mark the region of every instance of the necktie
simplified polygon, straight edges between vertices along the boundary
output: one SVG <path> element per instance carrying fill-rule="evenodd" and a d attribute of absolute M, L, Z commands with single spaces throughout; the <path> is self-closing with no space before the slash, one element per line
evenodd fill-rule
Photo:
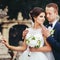
<path fill-rule="evenodd" d="M 47 25 L 52 27 L 52 24 L 49 24 Z"/>

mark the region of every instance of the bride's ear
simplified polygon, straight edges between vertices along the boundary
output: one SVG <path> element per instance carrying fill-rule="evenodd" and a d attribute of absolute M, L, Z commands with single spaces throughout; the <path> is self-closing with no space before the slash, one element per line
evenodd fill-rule
<path fill-rule="evenodd" d="M 34 21 L 36 21 L 36 17 L 33 17 Z"/>

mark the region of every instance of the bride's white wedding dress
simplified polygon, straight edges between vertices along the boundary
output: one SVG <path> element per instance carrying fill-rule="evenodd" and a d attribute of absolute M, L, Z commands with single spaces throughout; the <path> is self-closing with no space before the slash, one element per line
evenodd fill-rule
<path fill-rule="evenodd" d="M 30 52 L 29 49 L 29 45 L 26 50 L 23 52 L 19 58 L 19 60 L 54 60 L 54 58 L 52 52 Z M 27 29 L 29 30 L 28 34 L 26 36 L 27 39 L 29 36 L 30 35 L 34 35 L 39 36 L 41 41 L 40 46 L 41 47 L 45 46 L 44 45 L 44 40 L 42 34 L 41 29 L 36 29 L 31 28 Z M 33 43 L 34 43 L 34 42 L 33 41 Z"/>

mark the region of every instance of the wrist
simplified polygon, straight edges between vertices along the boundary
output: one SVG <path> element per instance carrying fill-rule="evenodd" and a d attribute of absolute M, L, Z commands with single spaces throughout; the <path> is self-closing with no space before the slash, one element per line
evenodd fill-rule
<path fill-rule="evenodd" d="M 50 36 L 49 34 L 46 38 L 50 37 Z"/>
<path fill-rule="evenodd" d="M 8 46 L 8 49 L 10 45 L 9 44 L 5 44 L 7 48 Z"/>

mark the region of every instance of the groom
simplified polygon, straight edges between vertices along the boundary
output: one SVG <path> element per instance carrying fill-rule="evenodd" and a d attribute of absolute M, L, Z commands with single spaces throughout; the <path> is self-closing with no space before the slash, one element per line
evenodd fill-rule
<path fill-rule="evenodd" d="M 45 8 L 47 20 L 49 21 L 49 24 L 51 24 L 51 28 L 53 32 L 52 36 L 50 32 L 46 27 L 42 27 L 44 36 L 46 37 L 46 39 L 50 45 L 51 45 L 53 54 L 54 54 L 55 60 L 60 60 L 60 22 L 58 22 L 59 18 L 58 20 L 58 8 L 57 4 L 53 3 L 50 3 L 46 5 L 46 10 Z M 23 32 L 23 36 L 25 37 L 25 35 L 26 35 L 28 31 L 27 30 Z"/>
<path fill-rule="evenodd" d="M 58 22 L 59 18 L 58 20 L 58 8 L 57 4 L 53 3 L 50 3 L 46 5 L 46 10 L 45 8 L 47 20 L 50 22 L 48 23 L 53 25 L 51 25 L 52 27 L 51 26 L 52 30 L 53 31 L 54 31 L 52 35 L 50 34 L 49 30 L 43 27 L 42 26 L 43 30 L 43 34 L 46 38 L 46 39 L 50 45 L 51 45 L 53 54 L 54 54 L 55 60 L 60 60 L 60 22 Z"/>

